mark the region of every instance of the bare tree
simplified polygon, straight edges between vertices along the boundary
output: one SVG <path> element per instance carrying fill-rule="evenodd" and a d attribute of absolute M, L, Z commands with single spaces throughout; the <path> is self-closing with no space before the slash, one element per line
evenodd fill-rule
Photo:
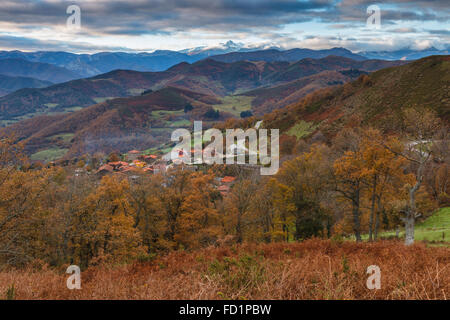
<path fill-rule="evenodd" d="M 407 109 L 404 113 L 403 130 L 405 134 L 406 142 L 406 146 L 403 151 L 397 153 L 409 161 L 416 180 L 415 184 L 408 187 L 409 197 L 408 204 L 403 211 L 404 215 L 401 220 L 405 223 L 405 244 L 410 245 L 414 243 L 414 232 L 416 219 L 422 215 L 416 208 L 416 194 L 423 182 L 424 178 L 424 172 L 427 165 L 433 157 L 433 146 L 436 134 L 440 131 L 441 124 L 435 113 L 430 110 L 420 111 L 413 109 Z"/>

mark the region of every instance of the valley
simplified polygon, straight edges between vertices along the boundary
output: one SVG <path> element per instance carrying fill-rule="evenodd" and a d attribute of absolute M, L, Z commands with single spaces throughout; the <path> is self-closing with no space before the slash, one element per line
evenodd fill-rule
<path fill-rule="evenodd" d="M 55 160 L 57 156 L 73 156 L 98 151 L 109 153 L 113 151 L 125 152 L 129 149 L 167 148 L 166 144 L 174 127 L 190 128 L 192 120 L 203 120 L 208 125 L 231 118 L 258 116 L 289 105 L 318 89 L 333 86 L 337 86 L 384 67 L 405 64 L 397 61 L 355 60 L 334 55 L 319 59 L 304 59 L 297 62 L 257 62 L 243 61 L 228 63 L 207 59 L 192 64 L 184 63 L 174 66 L 163 72 L 145 72 L 118 70 L 90 78 L 75 80 L 39 89 L 22 89 L 0 98 L 0 116 L 7 132 L 14 132 L 20 140 L 26 143 L 26 149 L 34 160 Z M 60 134 L 72 135 L 70 140 L 53 139 Z M 193 110 L 184 111 L 188 104 Z"/>

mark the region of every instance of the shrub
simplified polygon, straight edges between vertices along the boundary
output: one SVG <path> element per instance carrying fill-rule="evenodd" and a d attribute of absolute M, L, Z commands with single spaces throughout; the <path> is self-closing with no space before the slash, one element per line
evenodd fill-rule
<path fill-rule="evenodd" d="M 252 117 L 253 115 L 252 111 L 248 110 L 247 111 L 243 111 L 240 113 L 240 117 L 243 118 Z"/>

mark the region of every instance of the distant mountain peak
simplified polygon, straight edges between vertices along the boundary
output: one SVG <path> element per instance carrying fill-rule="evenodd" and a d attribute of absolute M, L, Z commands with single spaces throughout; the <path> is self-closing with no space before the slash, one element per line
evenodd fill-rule
<path fill-rule="evenodd" d="M 415 60 L 423 58 L 428 56 L 435 55 L 449 55 L 449 48 L 441 50 L 431 45 L 430 47 L 422 49 L 415 49 L 411 47 L 406 47 L 395 50 L 370 51 L 357 52 L 362 55 L 370 59 L 397 60 Z"/>
<path fill-rule="evenodd" d="M 233 40 L 229 40 L 223 45 L 227 48 L 234 48 L 232 49 L 242 47 L 242 44 L 238 44 L 232 41 Z"/>

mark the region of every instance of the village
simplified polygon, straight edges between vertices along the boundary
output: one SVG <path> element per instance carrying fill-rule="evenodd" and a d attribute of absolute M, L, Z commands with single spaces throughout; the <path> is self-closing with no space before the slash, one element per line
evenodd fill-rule
<path fill-rule="evenodd" d="M 163 174 L 172 169 L 179 168 L 182 170 L 197 171 L 200 167 L 196 165 L 186 164 L 182 159 L 187 156 L 182 151 L 178 151 L 178 159 L 171 159 L 170 154 L 160 156 L 154 155 L 144 155 L 140 150 L 130 150 L 124 157 L 127 161 L 117 161 L 109 162 L 99 167 L 96 171 L 96 175 L 101 176 L 111 174 L 128 175 L 129 178 L 133 180 L 139 179 L 140 176 L 144 174 Z M 223 196 L 229 193 L 230 189 L 236 178 L 231 176 L 215 177 L 217 189 Z M 192 148 L 191 153 L 195 152 Z"/>
<path fill-rule="evenodd" d="M 99 179 L 107 175 L 115 175 L 127 178 L 131 181 L 138 181 L 141 177 L 146 175 L 161 174 L 166 175 L 169 171 L 178 169 L 192 171 L 192 172 L 201 170 L 205 168 L 206 164 L 187 164 L 183 159 L 187 157 L 182 150 L 177 151 L 179 157 L 174 159 L 168 154 L 147 154 L 146 152 L 133 149 L 123 154 L 113 153 L 106 157 L 99 159 L 93 157 L 89 159 L 85 157 L 68 160 L 61 160 L 48 163 L 46 167 L 54 167 L 56 166 L 68 168 L 73 168 L 73 178 L 77 178 L 85 176 L 90 176 Z M 237 177 L 229 175 L 225 175 L 222 177 L 215 177 L 215 186 L 222 196 L 227 195 L 235 181 Z M 239 165 L 247 170 L 257 170 L 260 166 L 248 165 Z M 41 166 L 42 164 L 34 162 L 33 166 Z M 191 152 L 195 152 L 192 148 Z"/>

